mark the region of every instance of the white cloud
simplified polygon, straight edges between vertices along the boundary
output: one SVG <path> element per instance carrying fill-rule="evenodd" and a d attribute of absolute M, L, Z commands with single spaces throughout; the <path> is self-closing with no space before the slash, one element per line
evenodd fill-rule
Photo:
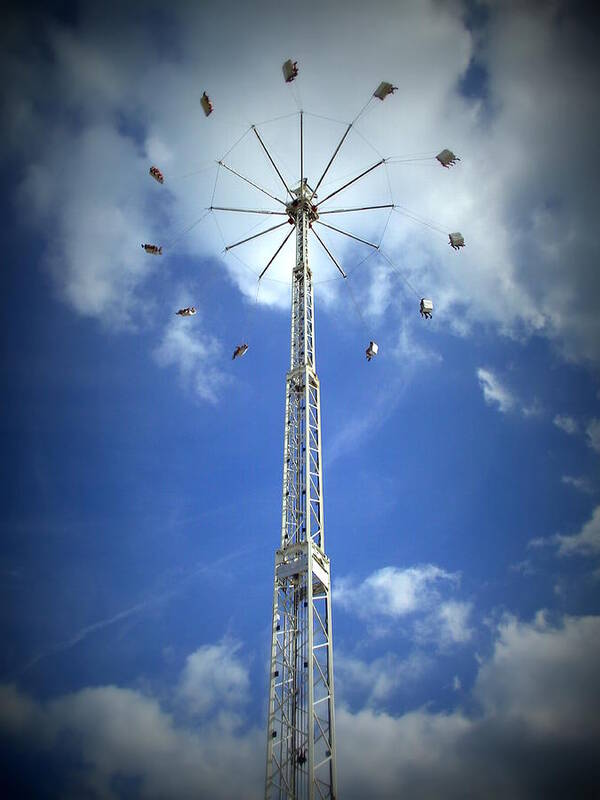
<path fill-rule="evenodd" d="M 420 647 L 431 643 L 441 650 L 470 640 L 473 631 L 469 625 L 472 609 L 472 603 L 448 598 L 443 595 L 458 588 L 460 577 L 458 573 L 450 573 L 432 564 L 403 569 L 385 567 L 374 572 L 361 582 L 349 577 L 339 579 L 334 585 L 333 595 L 335 603 L 366 621 L 373 632 L 383 634 L 391 632 L 390 622 L 408 622 L 412 638 Z"/>
<path fill-rule="evenodd" d="M 554 425 L 562 430 L 566 433 L 570 435 L 576 434 L 578 432 L 579 428 L 577 421 L 572 417 L 568 415 L 559 415 L 557 414 L 552 421 Z"/>
<path fill-rule="evenodd" d="M 529 547 L 536 547 L 557 546 L 557 555 L 562 556 L 594 556 L 600 554 L 600 506 L 596 506 L 590 519 L 586 522 L 578 533 L 570 535 L 557 534 L 553 536 L 535 538 L 529 542 Z"/>
<path fill-rule="evenodd" d="M 192 797 L 228 800 L 234 797 L 250 800 L 261 795 L 264 767 L 260 755 L 264 749 L 264 732 L 254 727 L 241 730 L 231 716 L 219 714 L 199 724 L 196 718 L 193 727 L 182 723 L 158 700 L 139 691 L 112 686 L 89 687 L 39 704 L 13 686 L 0 686 L 0 729 L 4 736 L 16 740 L 21 751 L 34 753 L 37 765 L 54 764 L 43 790 L 53 796 L 82 796 L 115 800 L 120 795 L 117 788 L 120 778 L 136 781 L 138 797 L 150 800 L 166 797 L 184 800 Z M 247 670 L 230 648 L 227 654 L 218 645 L 201 649 L 188 658 L 179 689 L 193 710 L 205 713 L 223 705 L 230 707 L 233 695 L 249 684 Z M 21 785 L 28 777 L 21 774 L 17 777 Z M 206 681 L 206 688 L 198 685 L 199 677 Z M 71 770 L 73 762 L 79 765 Z"/>
<path fill-rule="evenodd" d="M 249 697 L 249 676 L 246 668 L 239 660 L 236 655 L 242 644 L 225 640 L 217 645 L 204 645 L 188 657 L 181 678 L 178 694 L 192 713 L 203 715 L 217 707 L 231 709 L 240 708 Z"/>
<path fill-rule="evenodd" d="M 439 314 L 464 335 L 483 319 L 501 333 L 521 338 L 534 333 L 550 338 L 568 359 L 600 360 L 593 194 L 588 154 L 593 151 L 598 65 L 586 26 L 574 17 L 560 18 L 560 4 L 539 9 L 527 4 L 491 6 L 483 36 L 465 27 L 462 6 L 429 2 L 381 3 L 375 13 L 366 7 L 319 6 L 319 27 L 314 29 L 312 5 L 259 26 L 248 5 L 230 2 L 201 10 L 184 3 L 173 3 L 170 33 L 178 58 L 146 45 L 153 32 L 126 4 L 115 8 L 108 19 L 85 9 L 73 30 L 59 23 L 43 26 L 37 18 L 34 38 L 24 22 L 4 26 L 12 44 L 3 54 L 4 73 L 18 76 L 7 89 L 7 134 L 12 153 L 21 154 L 29 165 L 21 192 L 29 218 L 47 243 L 45 260 L 62 297 L 77 311 L 116 325 L 130 324 L 156 263 L 140 252 L 139 240 L 162 236 L 179 221 L 193 220 L 199 208 L 210 203 L 213 181 L 204 174 L 197 181 L 172 180 L 219 157 L 250 119 L 275 117 L 294 107 L 280 75 L 281 41 L 299 58 L 301 73 L 297 86 L 307 109 L 351 120 L 360 95 L 368 95 L 384 74 L 400 85 L 396 96 L 373 106 L 356 127 L 387 156 L 452 146 L 463 160 L 452 170 L 407 165 L 387 168 L 396 202 L 406 202 L 423 217 L 466 233 L 467 249 L 452 254 L 443 235 L 394 214 L 385 245 L 413 285 L 430 289 Z M 318 175 L 344 128 L 335 125 L 327 135 L 318 120 L 308 120 L 307 168 Z M 385 307 L 401 308 L 406 291 L 394 277 L 388 285 L 375 267 L 365 293 L 372 314 Z M 330 178 L 355 173 L 369 160 L 359 137 L 350 135 Z M 215 230 L 192 231 L 181 252 L 198 257 L 213 256 L 222 249 Z M 473 57 L 484 67 L 486 100 L 464 98 L 457 90 Z M 268 137 L 274 152 L 295 179 L 296 154 L 290 151 L 295 137 L 276 128 Z M 224 266 L 242 292 L 253 297 L 256 281 L 233 257 Z M 242 150 L 243 160 L 269 188 L 279 183 L 269 164 Z M 275 248 L 264 238 L 242 255 L 256 272 Z M 357 67 L 338 70 L 335 92 L 323 93 L 322 74 L 333 76 L 331 65 L 345 63 L 348 51 L 355 53 Z M 147 175 L 148 159 L 158 159 L 169 168 L 165 187 L 152 187 Z M 198 108 L 199 74 L 215 100 L 215 113 L 206 121 Z M 287 306 L 288 288 L 267 282 L 261 302 Z M 361 200 L 385 198 L 387 180 L 382 170 L 382 185 L 363 183 Z M 221 181 L 221 199 L 245 199 L 243 186 Z M 362 219 L 353 230 L 368 237 L 380 222 Z M 289 259 L 269 273 L 276 279 L 289 277 Z M 336 237 L 336 252 L 355 260 Z M 336 272 L 324 256 L 323 278 Z M 235 20 L 235 25 L 221 26 L 223 15 Z"/>
<path fill-rule="evenodd" d="M 597 506 L 593 512 L 592 517 L 584 525 L 579 533 L 569 536 L 558 535 L 552 539 L 558 546 L 558 552 L 560 556 L 579 555 L 596 555 L 600 554 L 600 506 Z"/>
<path fill-rule="evenodd" d="M 344 702 L 345 698 L 360 696 L 364 704 L 378 707 L 399 689 L 411 685 L 426 672 L 432 660 L 420 651 L 415 651 L 402 660 L 395 653 L 389 652 L 370 661 L 338 650 L 334 658 L 336 694 L 338 701 Z"/>
<path fill-rule="evenodd" d="M 442 602 L 433 609 L 430 614 L 415 623 L 415 634 L 418 641 L 424 644 L 430 641 L 436 642 L 439 648 L 444 649 L 456 644 L 463 644 L 471 639 L 473 631 L 469 624 L 470 619 L 473 608 L 472 603 L 451 600 Z"/>
<path fill-rule="evenodd" d="M 517 410 L 527 419 L 532 419 L 540 417 L 545 412 L 542 405 L 538 398 L 533 398 L 531 402 L 526 403 L 513 391 L 505 385 L 496 373 L 489 369 L 479 368 L 476 373 L 486 403 L 491 406 L 496 406 L 501 413 L 507 413 L 512 410 Z"/>
<path fill-rule="evenodd" d="M 485 402 L 489 405 L 496 405 L 500 412 L 506 413 L 514 407 L 516 401 L 512 393 L 503 385 L 495 374 L 491 370 L 480 368 L 476 371 L 483 394 Z"/>
<path fill-rule="evenodd" d="M 422 343 L 422 337 L 417 338 L 414 332 L 414 326 L 411 326 L 406 320 L 402 320 L 399 325 L 399 330 L 398 341 L 395 354 L 399 361 L 403 364 L 408 363 L 412 365 L 422 362 L 426 362 L 430 365 L 434 365 L 439 364 L 442 360 L 441 355 Z"/>
<path fill-rule="evenodd" d="M 595 419 L 595 418 L 590 421 L 586 427 L 586 434 L 589 446 L 595 451 L 600 453 L 600 419 Z"/>
<path fill-rule="evenodd" d="M 493 655 L 480 666 L 472 693 L 473 711 L 434 712 L 423 708 L 396 716 L 369 708 L 353 714 L 346 706 L 336 712 L 340 793 L 351 800 L 367 797 L 388 800 L 403 797 L 463 799 L 466 786 L 470 797 L 498 799 L 508 797 L 523 800 L 536 797 L 593 796 L 599 776 L 598 766 L 600 725 L 595 711 L 600 701 L 597 673 L 600 666 L 600 617 L 566 617 L 554 628 L 542 613 L 530 624 L 508 617 L 499 625 Z"/>
<path fill-rule="evenodd" d="M 529 623 L 507 615 L 497 626 L 492 654 L 481 661 L 465 708 L 444 712 L 422 708 L 395 715 L 372 706 L 353 712 L 341 702 L 336 709 L 339 794 L 351 800 L 394 800 L 399 796 L 460 800 L 467 789 L 473 798 L 529 800 L 533 798 L 593 797 L 600 777 L 600 724 L 596 710 L 600 703 L 600 616 L 565 617 L 552 624 L 542 611 Z M 40 703 L 11 685 L 0 686 L 0 729 L 4 740 L 34 760 L 38 769 L 19 773 L 21 759 L 3 765 L 5 773 L 36 794 L 38 775 L 48 795 L 117 799 L 120 779 L 133 779 L 140 800 L 203 798 L 251 800 L 262 796 L 264 775 L 264 729 L 233 727 L 220 715 L 190 728 L 154 698 L 135 690 L 111 686 L 90 687 Z M 247 671 L 234 652 L 205 660 L 201 671 L 215 689 L 215 700 L 227 701 L 230 689 L 214 675 L 227 662 Z M 354 660 L 346 663 L 348 679 L 361 681 Z M 385 682 L 380 685 L 381 699 L 389 693 Z M 462 687 L 456 675 L 452 685 L 456 692 Z M 381 666 L 395 665 L 389 658 Z"/>
<path fill-rule="evenodd" d="M 216 338 L 205 333 L 202 329 L 198 313 L 192 319 L 177 317 L 168 323 L 164 330 L 161 342 L 155 349 L 153 355 L 158 364 L 162 366 L 173 366 L 177 368 L 182 383 L 193 390 L 199 397 L 214 404 L 218 401 L 219 395 L 230 379 L 219 367 L 222 351 L 220 343 Z"/>
<path fill-rule="evenodd" d="M 584 493 L 591 494 L 594 492 L 593 486 L 588 478 L 584 476 L 578 476 L 563 475 L 561 478 L 561 482 L 574 488 Z"/>
<path fill-rule="evenodd" d="M 374 615 L 382 615 L 396 619 L 425 609 L 429 609 L 439 596 L 439 584 L 456 585 L 460 577 L 455 573 L 449 573 L 434 565 L 428 564 L 422 566 L 400 569 L 393 567 L 385 567 L 376 571 L 359 584 L 349 578 L 340 578 L 334 586 L 333 597 L 338 604 L 364 618 L 368 618 Z"/>
<path fill-rule="evenodd" d="M 536 418 L 541 416 L 544 411 L 543 406 L 540 401 L 536 398 L 529 404 L 522 406 L 521 411 L 524 417 L 529 418 Z"/>
<path fill-rule="evenodd" d="M 525 559 L 517 563 L 510 565 L 511 571 L 517 572 L 525 576 L 529 576 L 535 574 L 536 570 L 533 566 L 530 559 Z M 529 543 L 533 546 L 535 546 L 533 542 Z"/>
<path fill-rule="evenodd" d="M 441 640 L 442 644 L 446 644 L 463 643 L 471 639 L 473 631 L 469 624 L 473 606 L 471 602 L 446 601 L 439 607 L 438 614 L 440 622 Z"/>

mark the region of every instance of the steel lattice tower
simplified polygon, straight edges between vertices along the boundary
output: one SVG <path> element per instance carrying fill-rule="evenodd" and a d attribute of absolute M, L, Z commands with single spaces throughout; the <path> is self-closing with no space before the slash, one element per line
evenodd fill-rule
<path fill-rule="evenodd" d="M 273 602 L 265 793 L 265 800 L 337 800 L 337 792 L 330 562 L 325 552 L 323 510 L 323 478 L 320 401 L 320 385 L 316 370 L 313 281 L 308 256 L 308 234 L 312 233 L 345 280 L 347 275 L 314 228 L 315 224 L 323 226 L 378 251 L 395 271 L 394 263 L 377 245 L 322 220 L 319 216 L 384 209 L 397 209 L 393 202 L 366 206 L 321 210 L 319 206 L 389 161 L 384 157 L 318 201 L 316 193 L 357 119 L 365 112 L 368 102 L 346 129 L 313 190 L 304 176 L 303 114 L 300 110 L 300 183 L 294 190 L 289 187 L 254 124 L 251 128 L 287 193 L 284 201 L 221 160 L 217 164 L 284 207 L 280 211 L 212 206 L 207 210 L 284 216 L 287 220 L 225 247 L 226 252 L 289 224 L 293 226 L 258 277 L 259 284 L 292 234 L 296 231 L 296 253 L 291 286 L 291 365 L 286 377 L 282 516 L 280 545 L 276 551 Z M 396 88 L 384 81 L 372 96 L 382 100 Z M 446 166 L 457 158 L 448 150 L 436 157 Z M 377 344 L 371 341 L 365 353 L 369 361 L 377 352 Z M 235 349 L 234 358 L 243 355 L 249 348 L 246 342 Z"/>
<path fill-rule="evenodd" d="M 320 387 L 316 371 L 313 284 L 308 258 L 308 231 L 318 214 L 311 203 L 314 193 L 303 177 L 302 139 L 301 135 L 301 181 L 286 209 L 296 228 L 296 258 L 292 278 L 291 303 L 291 356 L 286 385 L 281 542 L 275 556 L 275 561 L 265 795 L 267 799 L 327 798 L 333 800 L 337 797 L 334 711 L 334 694 L 330 564 L 324 548 L 323 491 L 321 436 Z"/>

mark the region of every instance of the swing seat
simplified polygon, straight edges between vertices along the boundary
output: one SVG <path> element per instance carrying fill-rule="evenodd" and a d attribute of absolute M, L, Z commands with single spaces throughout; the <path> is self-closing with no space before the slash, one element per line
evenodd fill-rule
<path fill-rule="evenodd" d="M 146 243 L 141 245 L 145 252 L 149 254 L 156 255 L 162 255 L 162 246 L 158 246 L 153 244 Z"/>
<path fill-rule="evenodd" d="M 464 236 L 459 232 L 449 233 L 449 241 L 450 245 L 453 249 L 457 250 L 465 246 Z"/>
<path fill-rule="evenodd" d="M 366 357 L 369 362 L 378 352 L 378 345 L 375 341 L 370 341 L 369 345 L 366 350 Z"/>
<path fill-rule="evenodd" d="M 385 97 L 397 90 L 398 87 L 392 85 L 391 83 L 383 81 L 379 85 L 373 94 L 373 96 L 383 101 Z"/>
<path fill-rule="evenodd" d="M 212 113 L 213 109 L 213 105 L 208 96 L 206 92 L 204 92 L 201 98 L 200 102 L 204 112 L 207 117 Z"/>
<path fill-rule="evenodd" d="M 431 299 L 422 298 L 420 302 L 420 311 L 422 315 L 431 315 L 433 311 L 433 303 Z"/>
<path fill-rule="evenodd" d="M 448 168 L 455 163 L 461 159 L 451 151 L 446 148 L 436 155 L 436 158 L 442 166 Z"/>
<path fill-rule="evenodd" d="M 296 62 L 289 59 L 282 64 L 282 69 L 285 81 L 289 83 L 293 81 L 298 75 L 298 69 L 297 62 Z"/>
<path fill-rule="evenodd" d="M 242 357 L 247 352 L 248 348 L 248 344 L 244 343 L 237 346 L 234 351 L 232 358 L 234 360 L 239 357 Z"/>
<path fill-rule="evenodd" d="M 155 166 L 151 166 L 149 170 L 149 174 L 158 182 L 162 185 L 164 182 L 164 177 L 161 171 Z"/>

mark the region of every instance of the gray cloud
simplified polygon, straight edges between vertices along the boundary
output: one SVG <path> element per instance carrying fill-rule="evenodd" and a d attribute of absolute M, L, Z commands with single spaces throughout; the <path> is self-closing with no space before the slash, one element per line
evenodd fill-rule
<path fill-rule="evenodd" d="M 33 790 L 37 796 L 86 797 L 111 800 L 124 796 L 118 787 L 137 786 L 138 797 L 183 800 L 194 798 L 258 798 L 263 772 L 262 753 L 264 734 L 254 727 L 240 728 L 238 715 L 222 712 L 238 702 L 240 691 L 248 685 L 247 669 L 236 655 L 237 646 L 230 646 L 216 645 L 203 647 L 188 657 L 177 692 L 177 698 L 184 700 L 194 717 L 194 726 L 184 723 L 155 698 L 139 691 L 112 686 L 91 687 L 58 697 L 46 703 L 35 702 L 12 685 L 0 686 L 0 737 L 4 746 L 0 752 L 4 761 L 13 746 L 19 754 L 14 763 L 2 763 L 4 777 L 10 776 L 25 797 Z M 41 771 L 27 775 L 19 774 L 20 760 L 26 752 L 31 753 Z M 45 767 L 51 764 L 51 777 L 36 784 Z"/>
<path fill-rule="evenodd" d="M 469 698 L 469 710 L 437 711 L 423 708 L 396 715 L 368 706 L 354 713 L 340 703 L 337 710 L 338 768 L 341 795 L 352 800 L 390 800 L 401 795 L 424 798 L 465 798 L 465 786 L 473 798 L 594 797 L 600 784 L 599 724 L 596 709 L 600 702 L 597 676 L 600 665 L 600 617 L 565 617 L 554 623 L 541 611 L 530 624 L 507 615 L 497 627 L 492 655 L 482 659 Z M 246 685 L 247 669 L 233 649 L 210 644 L 189 657 L 179 687 L 186 685 L 190 672 L 207 679 L 192 694 L 203 699 L 193 728 L 169 711 L 164 696 L 162 703 L 147 694 L 114 686 L 91 687 L 41 703 L 10 685 L 0 689 L 0 736 L 4 743 L 3 772 L 27 797 L 41 780 L 50 796 L 82 796 L 114 799 L 127 793 L 118 786 L 135 785 L 139 798 L 258 798 L 262 795 L 264 731 L 242 726 L 238 718 L 213 712 L 236 691 Z M 405 679 L 420 665 L 400 664 L 389 655 L 371 668 L 397 666 Z M 370 702 L 386 697 L 390 687 L 380 684 Z M 38 768 L 19 773 L 28 753 Z M 352 660 L 342 667 L 353 681 L 356 663 Z"/>
<path fill-rule="evenodd" d="M 586 476 L 577 476 L 563 475 L 560 481 L 566 485 L 569 485 L 581 492 L 588 494 L 593 494 L 595 491 L 591 482 Z"/>
<path fill-rule="evenodd" d="M 589 446 L 598 453 L 600 453 L 600 419 L 593 418 L 586 427 L 586 435 Z"/>
<path fill-rule="evenodd" d="M 576 420 L 572 417 L 568 415 L 564 415 L 556 414 L 553 420 L 554 425 L 566 433 L 570 435 L 576 434 L 579 430 L 579 426 Z"/>
<path fill-rule="evenodd" d="M 367 709 L 353 714 L 345 707 L 337 711 L 341 791 L 351 800 L 368 797 L 384 800 L 405 796 L 427 798 L 475 798 L 514 798 L 518 800 L 541 797 L 594 797 L 600 783 L 598 737 L 599 727 L 595 709 L 600 699 L 597 672 L 600 661 L 600 617 L 566 618 L 554 628 L 542 614 L 531 625 L 509 617 L 501 623 L 492 657 L 481 665 L 472 693 L 478 711 L 433 712 L 423 709 L 396 716 Z"/>

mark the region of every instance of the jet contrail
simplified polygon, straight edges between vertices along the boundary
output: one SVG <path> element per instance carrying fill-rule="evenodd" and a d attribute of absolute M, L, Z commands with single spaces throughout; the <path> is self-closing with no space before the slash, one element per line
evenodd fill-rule
<path fill-rule="evenodd" d="M 30 669 L 41 660 L 55 653 L 68 650 L 94 633 L 108 627 L 148 608 L 160 605 L 181 592 L 192 579 L 205 572 L 217 568 L 223 564 L 236 559 L 256 549 L 252 547 L 246 547 L 222 557 L 211 563 L 197 566 L 186 576 L 179 578 L 176 586 L 150 598 L 142 601 L 109 617 L 86 626 L 82 628 L 69 638 L 54 645 L 34 657 L 21 668 L 18 674 L 22 674 Z"/>

